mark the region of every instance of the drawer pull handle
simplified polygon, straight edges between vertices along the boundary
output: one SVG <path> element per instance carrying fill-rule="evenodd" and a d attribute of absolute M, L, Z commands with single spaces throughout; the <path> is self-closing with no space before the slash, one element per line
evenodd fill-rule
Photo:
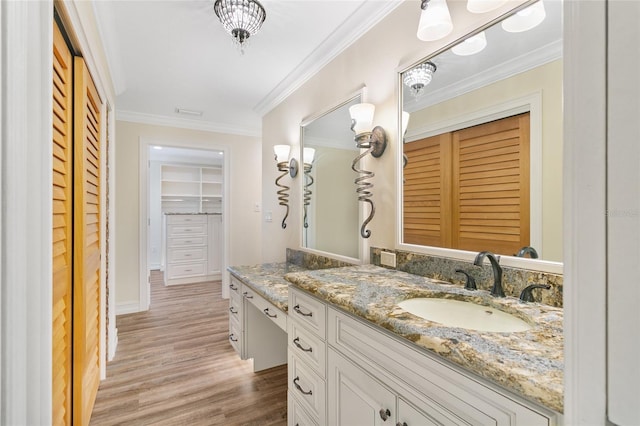
<path fill-rule="evenodd" d="M 297 347 L 303 351 L 308 352 L 312 352 L 312 347 L 306 348 L 303 347 L 299 342 L 299 337 L 296 337 L 293 341 L 293 342 Z"/>
<path fill-rule="evenodd" d="M 191 232 L 191 229 L 186 229 L 183 231 L 187 232 Z"/>
<path fill-rule="evenodd" d="M 248 299 L 252 299 L 253 297 L 254 296 L 248 293 L 250 292 L 243 292 L 243 295 Z"/>
<path fill-rule="evenodd" d="M 269 308 L 265 308 L 263 311 L 265 315 L 271 318 L 277 318 L 277 314 L 275 314 L 271 315 L 269 312 Z"/>
<path fill-rule="evenodd" d="M 183 271 L 188 272 L 192 272 L 192 270 L 190 269 L 186 269 Z"/>
<path fill-rule="evenodd" d="M 237 342 L 238 340 L 239 339 L 235 338 L 234 334 L 230 334 L 229 337 L 230 340 L 234 342 Z"/>
<path fill-rule="evenodd" d="M 232 284 L 230 284 L 230 289 L 236 291 L 239 289 Z"/>
<path fill-rule="evenodd" d="M 298 385 L 299 377 L 296 377 L 293 381 L 294 386 L 303 394 L 306 395 L 312 395 L 312 390 L 306 391 L 305 392 L 299 384 Z"/>
<path fill-rule="evenodd" d="M 188 257 L 192 256 L 192 254 L 186 254 L 183 256 Z"/>
<path fill-rule="evenodd" d="M 399 422 L 395 425 L 398 426 L 407 426 L 409 425 L 405 422 L 401 423 Z"/>
<path fill-rule="evenodd" d="M 385 421 L 391 416 L 391 413 L 389 409 L 380 409 L 379 413 L 382 420 Z"/>
<path fill-rule="evenodd" d="M 305 313 L 300 310 L 300 306 L 299 305 L 295 305 L 294 307 L 294 311 L 299 314 L 303 316 L 311 317 L 313 316 L 313 312 Z"/>
<path fill-rule="evenodd" d="M 193 242 L 191 241 L 184 241 L 185 244 L 189 244 Z"/>
<path fill-rule="evenodd" d="M 229 310 L 232 314 L 237 314 L 238 312 L 236 309 L 235 311 L 233 307 L 230 307 Z"/>

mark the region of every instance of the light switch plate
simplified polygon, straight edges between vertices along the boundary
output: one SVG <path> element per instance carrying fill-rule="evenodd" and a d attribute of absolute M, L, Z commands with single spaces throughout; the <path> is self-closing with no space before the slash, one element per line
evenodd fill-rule
<path fill-rule="evenodd" d="M 383 251 L 382 253 L 381 251 L 381 264 L 387 266 L 396 268 L 396 255 L 395 253 L 387 252 Z"/>

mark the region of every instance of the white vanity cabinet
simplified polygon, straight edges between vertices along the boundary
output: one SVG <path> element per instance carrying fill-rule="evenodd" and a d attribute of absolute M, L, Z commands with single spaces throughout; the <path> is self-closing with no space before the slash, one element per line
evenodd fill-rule
<path fill-rule="evenodd" d="M 287 314 L 260 295 L 249 285 L 232 275 L 229 286 L 230 291 L 229 306 L 229 340 L 231 345 L 239 355 L 241 359 L 253 359 L 253 368 L 255 372 L 287 363 L 287 345 L 286 340 Z"/>
<path fill-rule="evenodd" d="M 289 288 L 289 303 L 295 300 L 303 301 L 326 316 L 326 324 L 315 329 L 327 330 L 322 336 L 313 332 L 310 338 L 304 336 L 310 332 L 308 325 L 313 317 L 295 316 L 294 305 L 290 305 L 289 344 L 289 402 L 295 412 L 302 410 L 316 423 L 340 426 L 379 425 L 412 426 L 417 425 L 556 425 L 556 413 L 525 400 L 417 347 L 393 334 L 360 318 L 346 313 L 294 287 Z M 325 393 L 321 399 L 326 402 L 324 411 L 305 395 L 309 391 L 322 392 L 320 385 L 313 385 L 314 375 L 323 380 Z M 324 355 L 309 356 L 293 342 L 296 337 L 303 348 L 320 345 L 317 352 L 325 351 Z M 304 313 L 312 312 L 301 302 L 299 309 Z M 322 363 L 321 359 L 326 359 L 323 372 Z M 297 334 L 296 327 L 303 332 Z"/>

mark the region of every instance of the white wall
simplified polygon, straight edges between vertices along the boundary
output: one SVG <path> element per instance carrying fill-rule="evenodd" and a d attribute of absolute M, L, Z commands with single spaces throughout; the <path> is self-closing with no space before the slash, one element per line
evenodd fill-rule
<path fill-rule="evenodd" d="M 230 180 L 230 193 L 225 195 L 225 201 L 230 203 L 229 233 L 230 249 L 228 255 L 229 265 L 253 264 L 261 262 L 260 214 L 254 211 L 253 205 L 261 199 L 260 189 L 261 163 L 259 138 L 128 122 L 117 120 L 116 161 L 115 173 L 117 182 L 118 206 L 115 216 L 118 224 L 117 234 L 116 257 L 118 264 L 116 279 L 116 302 L 118 306 L 132 306 L 140 302 L 139 288 L 139 246 L 138 241 L 139 231 L 139 142 L 142 138 L 166 145 L 206 149 L 223 146 L 228 148 Z"/>
<path fill-rule="evenodd" d="M 277 204 L 276 188 L 273 182 L 277 175 L 272 149 L 275 144 L 290 144 L 299 151 L 299 126 L 302 120 L 341 102 L 363 84 L 367 85 L 367 95 L 365 101 L 376 104 L 374 124 L 383 126 L 387 132 L 389 143 L 386 151 L 380 159 L 368 158 L 364 161 L 365 169 L 375 172 L 373 198 L 376 208 L 376 214 L 369 226 L 373 234 L 367 242 L 372 246 L 395 247 L 396 199 L 396 175 L 395 168 L 397 145 L 397 72 L 399 68 L 428 55 L 447 45 L 481 25 L 489 22 L 522 2 L 515 0 L 495 11 L 480 15 L 470 14 L 466 9 L 466 1 L 448 2 L 455 27 L 454 32 L 444 39 L 436 42 L 421 42 L 415 35 L 420 13 L 418 2 L 408 1 L 399 6 L 372 29 L 355 42 L 263 118 L 263 208 L 274 212 L 274 222 L 263 222 L 263 260 L 268 261 L 284 260 L 286 247 L 300 247 L 301 179 L 294 179 L 290 198 L 291 212 L 288 228 L 284 231 L 275 219 L 282 210 Z M 369 261 L 368 249 L 364 254 L 364 260 Z"/>

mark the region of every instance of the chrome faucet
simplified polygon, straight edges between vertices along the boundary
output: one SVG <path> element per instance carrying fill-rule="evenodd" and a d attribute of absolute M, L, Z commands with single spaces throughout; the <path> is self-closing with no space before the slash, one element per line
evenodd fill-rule
<path fill-rule="evenodd" d="M 525 246 L 520 249 L 515 256 L 518 257 L 524 257 L 528 253 L 530 258 L 535 259 L 539 257 L 537 252 L 533 247 L 529 246 Z"/>
<path fill-rule="evenodd" d="M 474 261 L 474 266 L 482 266 L 485 256 L 489 259 L 492 267 L 494 278 L 494 283 L 491 291 L 491 295 L 498 297 L 505 297 L 505 295 L 502 286 L 502 269 L 499 264 L 499 256 L 496 257 L 494 254 L 488 251 L 483 251 L 478 253 Z"/>

